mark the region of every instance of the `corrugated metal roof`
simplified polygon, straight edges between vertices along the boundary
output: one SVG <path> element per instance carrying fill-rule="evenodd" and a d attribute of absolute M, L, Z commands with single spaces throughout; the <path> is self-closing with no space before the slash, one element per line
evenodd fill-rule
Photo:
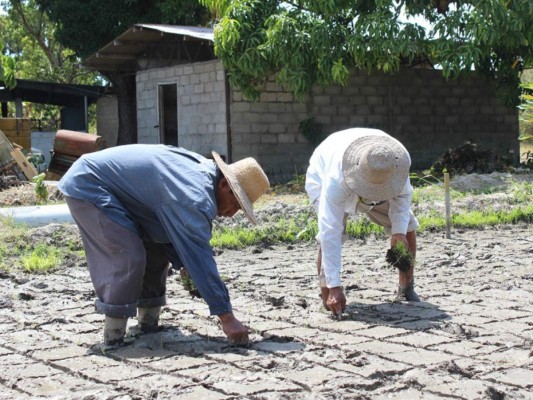
<path fill-rule="evenodd" d="M 0 102 L 10 102 L 19 99 L 30 102 L 56 105 L 63 106 L 75 106 L 84 103 L 84 99 L 88 100 L 89 104 L 93 103 L 109 89 L 103 86 L 89 85 L 69 84 L 17 79 L 17 84 L 14 89 L 0 88 Z M 1 80 L 0 86 L 3 86 Z"/>
<path fill-rule="evenodd" d="M 83 65 L 88 68 L 103 71 L 130 72 L 160 66 L 166 66 L 181 63 L 189 63 L 214 59 L 214 36 L 212 28 L 186 26 L 151 24 L 136 24 L 117 37 L 112 41 L 84 60 Z"/>
<path fill-rule="evenodd" d="M 201 27 L 183 26 L 170 25 L 148 24 L 136 24 L 135 26 L 156 30 L 167 33 L 192 37 L 213 41 L 214 41 L 214 34 L 212 28 Z"/>

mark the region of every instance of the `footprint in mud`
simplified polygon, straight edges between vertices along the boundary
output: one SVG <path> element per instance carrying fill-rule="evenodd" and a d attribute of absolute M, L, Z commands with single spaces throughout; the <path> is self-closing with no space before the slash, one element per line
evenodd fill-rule
<path fill-rule="evenodd" d="M 445 331 L 445 332 L 459 336 L 466 337 L 466 338 L 477 337 L 479 336 L 479 332 L 463 326 L 459 324 L 450 323 L 446 323 L 441 326 L 441 330 Z"/>
<path fill-rule="evenodd" d="M 265 332 L 262 334 L 262 338 L 269 341 L 279 343 L 287 343 L 292 342 L 296 339 L 294 337 L 285 335 L 279 335 L 268 333 L 269 332 Z"/>
<path fill-rule="evenodd" d="M 20 292 L 18 296 L 19 299 L 22 300 L 26 300 L 26 301 L 35 299 L 36 295 L 30 292 Z"/>
<path fill-rule="evenodd" d="M 485 395 L 486 393 L 488 399 L 493 400 L 503 400 L 507 398 L 507 397 L 506 393 L 503 392 L 498 390 L 493 387 L 488 387 L 485 392 Z"/>
<path fill-rule="evenodd" d="M 4 308 L 8 309 L 13 307 L 13 301 L 7 296 L 1 296 L 0 299 L 0 309 Z"/>
<path fill-rule="evenodd" d="M 276 297 L 274 296 L 267 296 L 265 299 L 265 301 L 275 307 L 280 307 L 284 305 L 285 303 L 285 296 Z"/>

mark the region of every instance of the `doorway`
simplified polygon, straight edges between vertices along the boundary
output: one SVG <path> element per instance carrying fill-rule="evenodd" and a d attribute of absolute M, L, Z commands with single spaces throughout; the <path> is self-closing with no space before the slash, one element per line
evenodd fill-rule
<path fill-rule="evenodd" d="M 177 90 L 177 84 L 160 84 L 158 89 L 159 105 L 159 119 L 160 143 L 170 145 L 178 146 L 178 113 Z"/>

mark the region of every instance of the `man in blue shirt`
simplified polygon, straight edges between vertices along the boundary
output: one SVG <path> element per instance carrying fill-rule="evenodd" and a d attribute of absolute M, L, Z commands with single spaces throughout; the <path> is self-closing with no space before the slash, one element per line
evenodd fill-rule
<path fill-rule="evenodd" d="M 105 314 L 104 342 L 108 345 L 119 345 L 123 343 L 128 318 L 137 316 L 142 331 L 157 331 L 161 306 L 166 304 L 166 279 L 170 263 L 184 266 L 208 305 L 212 315 L 217 315 L 229 340 L 235 343 L 248 342 L 248 329 L 233 315 L 228 290 L 219 275 L 210 242 L 213 219 L 217 216 L 232 217 L 240 208 L 255 223 L 252 204 L 269 189 L 268 179 L 256 160 L 249 158 L 227 165 L 215 151 L 212 160 L 181 148 L 171 146 L 134 144 L 116 147 L 84 155 L 74 163 L 61 180 L 59 187 L 80 230 L 86 252 L 88 266 L 97 297 L 95 312 Z"/>

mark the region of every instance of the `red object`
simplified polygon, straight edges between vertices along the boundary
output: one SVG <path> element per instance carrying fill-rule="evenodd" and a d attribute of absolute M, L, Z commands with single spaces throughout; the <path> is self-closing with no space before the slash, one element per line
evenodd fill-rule
<path fill-rule="evenodd" d="M 66 130 L 60 130 L 56 133 L 53 151 L 64 155 L 78 156 L 100 150 L 106 147 L 103 139 L 97 135 L 74 131 Z"/>

